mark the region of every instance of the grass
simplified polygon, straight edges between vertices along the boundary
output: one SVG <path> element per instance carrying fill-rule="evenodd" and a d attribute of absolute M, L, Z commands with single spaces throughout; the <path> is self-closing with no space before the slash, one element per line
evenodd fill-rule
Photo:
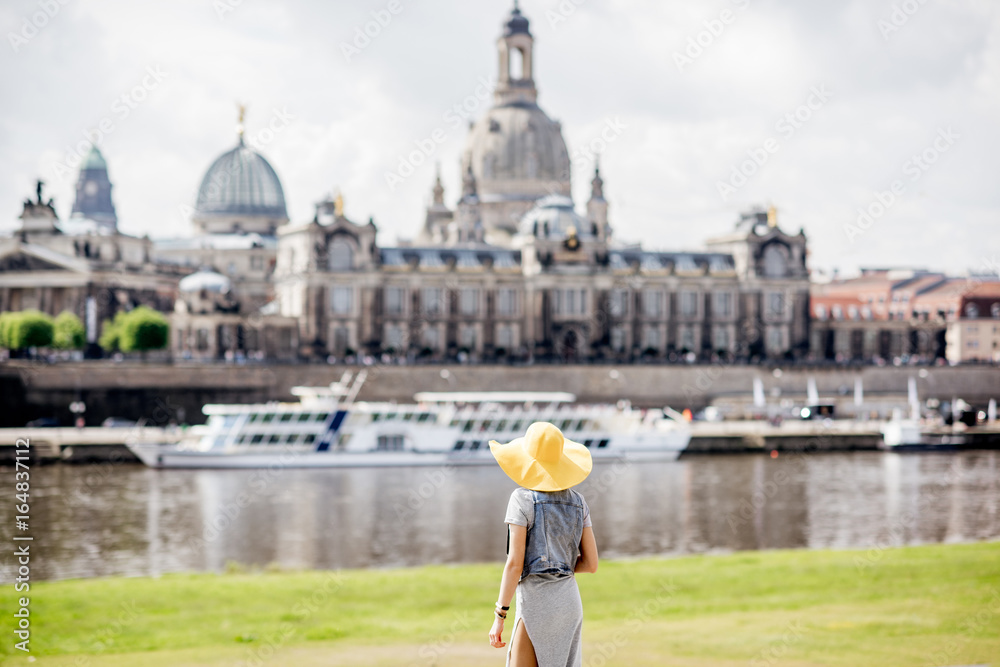
<path fill-rule="evenodd" d="M 598 574 L 578 577 L 585 608 L 584 665 L 683 665 L 687 666 L 776 665 L 911 666 L 1000 664 L 1000 542 L 927 546 L 876 551 L 778 551 L 602 563 Z M 503 654 L 489 647 L 486 638 L 499 583 L 500 564 L 411 569 L 166 575 L 159 578 L 108 578 L 35 583 L 31 586 L 32 662 L 12 645 L 13 586 L 3 586 L 0 657 L 7 665 L 84 666 L 358 665 L 499 665 Z"/>

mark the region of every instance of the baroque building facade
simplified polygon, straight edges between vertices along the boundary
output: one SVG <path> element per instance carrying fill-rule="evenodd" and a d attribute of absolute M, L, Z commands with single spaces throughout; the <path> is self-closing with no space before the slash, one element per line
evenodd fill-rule
<path fill-rule="evenodd" d="M 578 209 L 572 200 L 570 159 L 561 125 L 538 106 L 534 41 L 528 20 L 516 6 L 504 20 L 496 46 L 499 71 L 492 106 L 471 125 L 460 159 L 461 191 L 450 206 L 439 177 L 432 186 L 430 205 L 413 242 L 381 247 L 375 222 L 347 219 L 340 199 L 324 199 L 309 222 L 289 222 L 281 180 L 268 160 L 244 141 L 241 112 L 237 144 L 214 161 L 203 176 L 191 212 L 193 236 L 155 241 L 120 234 L 105 161 L 96 146 L 83 161 L 71 219 L 59 222 L 51 201 L 26 201 L 19 231 L 0 242 L 0 309 L 74 310 L 87 323 L 88 341 L 97 341 L 101 321 L 141 303 L 171 314 L 170 351 L 177 360 L 245 359 L 307 360 L 384 355 L 411 360 L 530 361 L 663 361 L 802 357 L 808 352 L 810 337 L 806 236 L 779 228 L 774 211 L 754 210 L 742 215 L 731 231 L 695 251 L 661 251 L 618 241 L 611 221 L 602 172 L 595 164 L 588 201 Z"/>
<path fill-rule="evenodd" d="M 616 242 L 600 170 L 595 166 L 584 214 L 577 211 L 571 198 L 570 161 L 560 126 L 537 105 L 534 42 L 527 19 L 516 6 L 504 22 L 498 45 L 499 76 L 492 107 L 471 126 L 461 159 L 462 192 L 454 208 L 447 207 L 440 179 L 436 180 L 423 226 L 413 244 L 379 247 L 374 222 L 358 223 L 347 219 L 334 201 L 319 203 L 312 222 L 279 226 L 274 284 L 281 314 L 298 320 L 303 356 L 386 354 L 415 359 L 618 361 L 736 358 L 794 358 L 807 354 L 809 341 L 809 284 L 805 233 L 789 234 L 778 227 L 774 211 L 754 210 L 742 216 L 731 233 L 708 241 L 703 252 L 663 252 Z"/>
<path fill-rule="evenodd" d="M 0 311 L 38 310 L 53 316 L 68 310 L 78 316 L 85 326 L 88 356 L 100 355 L 97 345 L 103 321 L 112 319 L 117 312 L 144 305 L 163 311 L 173 308 L 177 282 L 183 274 L 170 267 L 157 264 L 153 258 L 153 242 L 147 237 L 130 236 L 118 230 L 104 158 L 94 146 L 83 160 L 76 189 L 77 195 L 69 220 L 60 220 L 52 200 L 43 197 L 43 182 L 37 182 L 35 199 L 25 199 L 18 226 L 11 235 L 0 239 Z"/>

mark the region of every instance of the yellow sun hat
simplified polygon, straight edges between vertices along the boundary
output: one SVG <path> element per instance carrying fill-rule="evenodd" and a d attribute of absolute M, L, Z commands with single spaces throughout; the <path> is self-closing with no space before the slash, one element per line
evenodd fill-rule
<path fill-rule="evenodd" d="M 547 422 L 535 422 L 529 426 L 524 436 L 515 439 L 505 445 L 495 441 L 489 441 L 491 452 L 505 473 L 520 486 L 537 491 L 557 491 L 567 489 L 583 481 L 591 472 L 593 463 L 590 451 L 581 444 L 566 439 L 556 426 Z"/>

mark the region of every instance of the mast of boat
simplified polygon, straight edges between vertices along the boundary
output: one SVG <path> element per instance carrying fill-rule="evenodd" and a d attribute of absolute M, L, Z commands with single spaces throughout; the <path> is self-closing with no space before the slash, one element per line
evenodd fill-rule
<path fill-rule="evenodd" d="M 807 405 L 814 406 L 819 404 L 819 398 L 815 380 L 814 377 L 810 376 L 807 382 Z"/>
<path fill-rule="evenodd" d="M 754 377 L 753 382 L 753 403 L 755 408 L 766 408 L 766 402 L 762 380 L 758 377 Z"/>
<path fill-rule="evenodd" d="M 990 423 L 996 422 L 997 403 L 995 398 L 991 398 L 989 401 L 987 411 L 987 418 Z"/>
<path fill-rule="evenodd" d="M 911 414 L 911 418 L 916 420 L 920 418 L 920 408 L 916 385 L 916 379 L 913 377 L 908 377 L 908 401 Z"/>
<path fill-rule="evenodd" d="M 362 369 L 357 375 L 346 394 L 343 402 L 346 406 L 352 404 L 355 400 L 361 389 L 361 388 L 367 377 L 367 369 Z"/>
<path fill-rule="evenodd" d="M 863 384 L 861 376 L 857 376 L 855 379 L 854 392 L 854 403 L 857 413 L 863 405 L 864 399 L 863 388 Z"/>

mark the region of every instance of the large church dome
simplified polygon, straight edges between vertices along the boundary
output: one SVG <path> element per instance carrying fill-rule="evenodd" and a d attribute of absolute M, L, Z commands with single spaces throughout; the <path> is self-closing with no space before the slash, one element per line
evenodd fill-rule
<path fill-rule="evenodd" d="M 569 180 L 569 156 L 559 123 L 550 119 L 537 105 L 512 104 L 493 108 L 473 125 L 468 135 L 465 166 L 471 165 L 482 192 L 491 181 L 563 182 Z M 524 183 L 533 199 L 535 194 L 531 183 Z"/>
<path fill-rule="evenodd" d="M 197 196 L 193 221 L 207 232 L 220 233 L 246 231 L 265 233 L 273 233 L 274 229 L 288 220 L 283 189 L 277 174 L 265 158 L 245 144 L 241 136 L 238 145 L 215 160 L 203 178 Z"/>

